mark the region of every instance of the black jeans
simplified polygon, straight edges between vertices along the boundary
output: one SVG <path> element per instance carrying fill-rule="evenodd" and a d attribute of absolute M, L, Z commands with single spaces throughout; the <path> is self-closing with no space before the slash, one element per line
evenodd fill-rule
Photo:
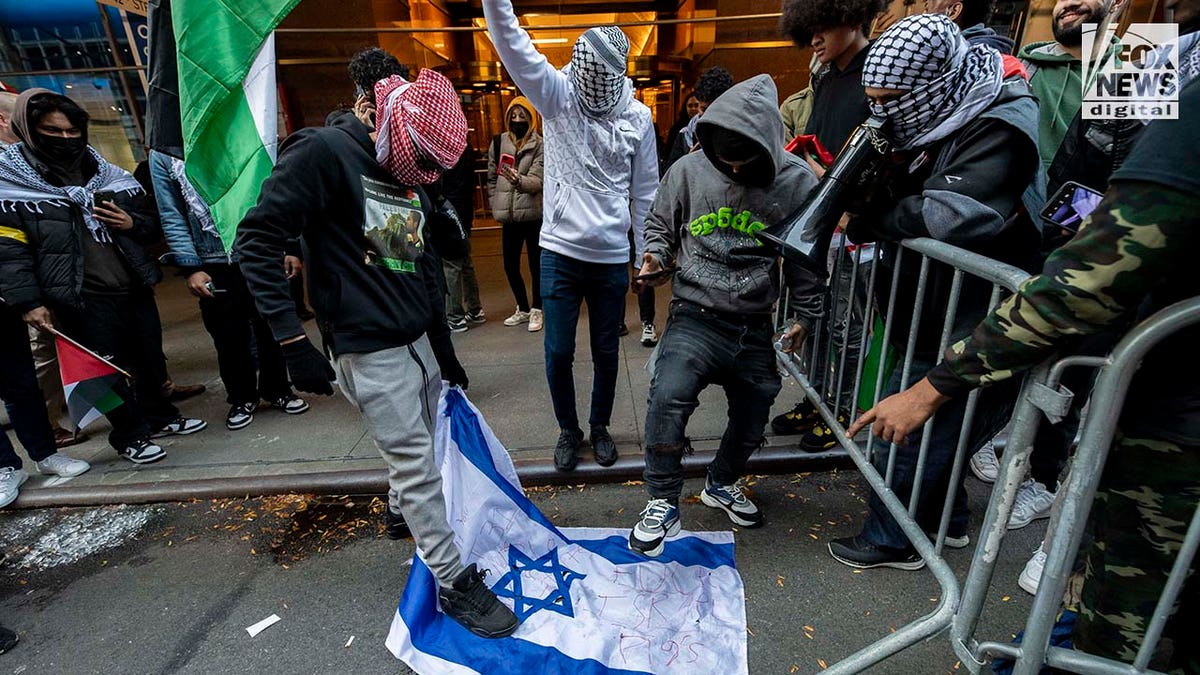
<path fill-rule="evenodd" d="M 587 302 L 593 369 L 593 383 L 589 421 L 591 425 L 609 425 L 612 411 L 619 368 L 620 339 L 619 334 L 626 290 L 629 284 L 628 267 L 624 262 L 612 264 L 585 262 L 543 249 L 541 263 L 543 302 L 545 309 L 545 361 L 548 384 L 556 418 L 561 429 L 579 430 L 573 369 L 577 326 L 582 303 Z"/>
<path fill-rule="evenodd" d="M 258 402 L 260 398 L 272 401 L 292 393 L 282 352 L 267 323 L 259 314 L 242 274 L 236 265 L 222 264 L 205 264 L 202 269 L 212 278 L 212 283 L 218 291 L 213 298 L 201 298 L 199 302 L 203 324 L 212 338 L 217 357 L 219 372 L 227 392 L 226 401 L 232 405 Z M 252 353 L 252 339 L 257 353 Z"/>
<path fill-rule="evenodd" d="M 132 390 L 122 382 L 116 387 L 117 393 L 126 402 L 105 415 L 113 427 L 108 439 L 111 446 L 120 449 L 137 440 L 145 439 L 151 431 L 161 428 L 179 416 L 179 410 L 166 399 L 162 386 L 168 377 L 163 352 L 161 323 L 152 288 L 139 288 L 129 293 L 107 295 L 83 293 L 81 310 L 65 307 L 54 308 L 63 332 L 87 348 L 111 360 L 118 367 L 134 375 Z"/>
<path fill-rule="evenodd" d="M 943 504 L 950 485 L 951 471 L 968 397 L 963 396 L 949 401 L 938 410 L 932 428 L 916 516 L 916 520 L 927 532 L 937 533 Z M 975 416 L 964 457 L 968 458 L 1003 427 L 1011 416 L 1020 382 L 1019 377 L 982 390 L 976 407 Z M 878 497 L 872 492 L 868 505 L 868 514 L 862 533 L 865 539 L 878 546 L 896 549 L 908 549 L 911 543 Z M 908 436 L 906 444 L 898 445 L 891 488 L 906 506 L 914 483 L 922 432 L 920 428 Z M 967 532 L 969 521 L 967 497 L 963 483 L 967 472 L 964 468 L 959 478 L 948 533 L 955 537 Z M 888 459 L 888 443 L 875 439 L 873 464 L 880 475 L 885 476 Z M 932 362 L 913 359 L 910 386 L 925 376 L 934 367 Z M 883 398 L 899 392 L 902 368 L 897 367 L 885 389 Z"/>
<path fill-rule="evenodd" d="M 539 245 L 540 221 L 502 223 L 502 254 L 504 271 L 519 310 L 527 313 L 531 309 L 530 298 L 527 294 L 520 266 L 522 249 L 526 249 L 531 278 L 532 296 L 532 309 L 542 309 L 540 287 L 540 264 L 541 250 Z"/>
<path fill-rule="evenodd" d="M 763 442 L 763 434 L 771 408 L 781 387 L 772 340 L 772 326 L 769 318 L 734 317 L 707 312 L 696 305 L 677 300 L 672 304 L 666 328 L 655 357 L 649 395 L 645 437 L 646 452 L 644 476 L 650 496 L 677 502 L 683 486 L 682 456 L 688 448 L 685 426 L 698 405 L 698 394 L 710 384 L 722 385 L 728 401 L 728 421 L 716 456 L 708 468 L 708 476 L 714 484 L 729 485 L 742 476 L 747 459 Z"/>
<path fill-rule="evenodd" d="M 14 432 L 33 462 L 41 461 L 56 452 L 55 441 L 43 396 L 38 385 L 26 325 L 15 311 L 0 306 L 0 398 L 5 404 Z M 0 430 L 0 468 L 18 469 L 23 465 L 6 433 Z"/>

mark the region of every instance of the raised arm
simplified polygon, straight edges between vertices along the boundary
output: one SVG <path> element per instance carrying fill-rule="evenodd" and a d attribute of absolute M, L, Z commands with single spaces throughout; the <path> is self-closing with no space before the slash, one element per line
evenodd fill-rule
<path fill-rule="evenodd" d="M 631 196 L 631 224 L 633 228 L 634 259 L 639 261 L 645 248 L 645 220 L 653 202 L 659 185 L 659 177 L 657 147 L 657 139 L 653 125 L 647 116 L 640 143 L 632 165 Z"/>
<path fill-rule="evenodd" d="M 568 100 L 568 85 L 566 76 L 554 68 L 534 46 L 527 32 L 520 27 L 510 0 L 483 0 L 483 9 L 488 31 L 494 46 L 504 66 L 523 95 L 527 97 L 542 116 L 548 118 L 555 117 L 566 107 Z"/>

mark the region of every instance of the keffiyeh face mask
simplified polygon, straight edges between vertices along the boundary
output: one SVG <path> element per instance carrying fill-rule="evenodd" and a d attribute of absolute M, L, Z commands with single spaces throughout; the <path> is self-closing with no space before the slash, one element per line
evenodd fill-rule
<path fill-rule="evenodd" d="M 864 66 L 862 84 L 866 87 L 902 90 L 907 93 L 891 101 L 869 104 L 872 114 L 891 120 L 891 134 L 898 148 L 903 149 L 929 144 L 950 135 L 991 104 L 999 93 L 1002 79 L 1002 62 L 998 52 L 987 46 L 969 47 L 956 25 L 945 15 L 922 14 L 908 17 L 894 24 L 872 46 Z"/>
<path fill-rule="evenodd" d="M 627 84 L 626 76 L 629 47 L 628 39 L 620 29 L 613 25 L 589 29 L 576 41 L 568 70 L 581 105 L 585 112 L 593 116 L 604 116 L 614 111 L 623 100 Z"/>

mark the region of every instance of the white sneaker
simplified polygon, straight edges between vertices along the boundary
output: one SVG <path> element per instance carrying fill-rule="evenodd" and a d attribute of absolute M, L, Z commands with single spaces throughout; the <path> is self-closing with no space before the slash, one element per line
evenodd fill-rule
<path fill-rule="evenodd" d="M 1038 519 L 1048 518 L 1055 499 L 1055 494 L 1048 491 L 1044 485 L 1030 478 L 1025 480 L 1018 489 L 1013 508 L 1007 527 L 1010 530 L 1022 529 Z"/>
<path fill-rule="evenodd" d="M 36 463 L 39 473 L 47 475 L 55 475 L 66 478 L 74 477 L 83 474 L 91 468 L 89 462 L 69 457 L 60 453 L 56 453 Z"/>
<path fill-rule="evenodd" d="M 529 316 L 528 332 L 537 332 L 542 330 L 544 326 L 544 315 L 542 310 L 538 309 L 532 309 Z"/>
<path fill-rule="evenodd" d="M 1018 578 L 1018 585 L 1024 590 L 1032 595 L 1036 595 L 1045 566 L 1047 555 L 1043 549 L 1044 541 L 1034 552 L 1032 556 L 1024 567 Z"/>
<path fill-rule="evenodd" d="M 0 469 L 0 508 L 7 506 L 17 499 L 19 492 L 19 488 L 28 478 L 28 474 L 21 469 L 14 469 L 6 467 Z"/>
<path fill-rule="evenodd" d="M 503 324 L 510 327 L 519 325 L 520 324 L 529 322 L 530 317 L 530 313 L 517 309 L 514 314 L 504 320 Z"/>
<path fill-rule="evenodd" d="M 643 323 L 640 341 L 643 346 L 648 347 L 654 347 L 658 342 L 658 336 L 653 323 L 648 322 Z"/>
<path fill-rule="evenodd" d="M 997 478 L 999 469 L 998 460 L 992 440 L 988 440 L 970 459 L 969 466 L 973 474 L 980 480 L 986 483 L 994 483 Z"/>

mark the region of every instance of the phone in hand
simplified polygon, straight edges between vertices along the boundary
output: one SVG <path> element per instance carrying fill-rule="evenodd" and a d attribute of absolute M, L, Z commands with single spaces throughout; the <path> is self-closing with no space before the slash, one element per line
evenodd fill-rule
<path fill-rule="evenodd" d="M 636 281 L 649 281 L 659 279 L 673 274 L 678 270 L 675 268 L 665 268 L 652 273 L 636 275 L 632 278 Z"/>
<path fill-rule="evenodd" d="M 98 191 L 94 193 L 93 200 L 94 204 L 106 203 L 114 203 L 116 195 L 115 192 L 109 191 Z"/>
<path fill-rule="evenodd" d="M 1103 199 L 1103 194 L 1073 181 L 1067 181 L 1047 203 L 1040 216 L 1048 223 L 1073 233 L 1078 231 L 1080 225 L 1095 209 Z"/>
<path fill-rule="evenodd" d="M 515 159 L 514 155 L 508 153 L 504 153 L 500 155 L 498 166 L 498 170 L 501 174 L 508 168 L 513 168 L 515 165 Z"/>

